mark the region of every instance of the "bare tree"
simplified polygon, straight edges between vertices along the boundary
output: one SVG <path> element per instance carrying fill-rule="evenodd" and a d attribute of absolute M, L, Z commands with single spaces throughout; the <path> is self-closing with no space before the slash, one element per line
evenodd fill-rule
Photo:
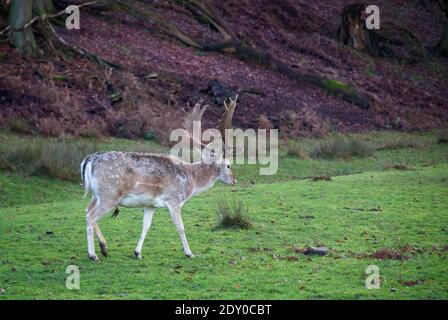
<path fill-rule="evenodd" d="M 37 45 L 32 28 L 26 27 L 27 23 L 30 22 L 33 16 L 33 1 L 27 0 L 12 0 L 9 10 L 8 20 L 9 26 L 11 30 L 10 36 L 11 44 L 19 50 L 22 54 L 27 55 L 33 55 L 37 53 Z"/>

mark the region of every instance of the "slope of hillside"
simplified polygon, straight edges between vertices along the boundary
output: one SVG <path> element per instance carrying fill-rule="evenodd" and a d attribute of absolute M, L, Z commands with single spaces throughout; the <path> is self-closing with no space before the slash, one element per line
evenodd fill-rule
<path fill-rule="evenodd" d="M 123 66 L 123 70 L 111 71 L 85 59 L 77 58 L 66 62 L 58 58 L 41 58 L 34 60 L 22 60 L 6 42 L 0 43 L 0 124 L 21 131 L 37 131 L 50 136 L 65 133 L 88 136 L 106 134 L 135 138 L 153 131 L 163 140 L 170 129 L 179 126 L 182 113 L 188 103 L 206 95 L 212 106 L 206 116 L 206 125 L 214 125 L 222 110 L 222 98 L 239 90 L 247 91 L 240 95 L 240 103 L 235 118 L 236 125 L 243 127 L 275 127 L 289 135 L 320 135 L 330 130 L 349 131 L 391 128 L 402 130 L 425 130 L 436 127 L 446 127 L 448 120 L 447 61 L 429 55 L 417 63 L 410 64 L 400 63 L 393 59 L 372 57 L 339 44 L 337 34 L 342 8 L 353 1 L 335 1 L 275 0 L 233 0 L 214 3 L 231 28 L 252 47 L 275 56 L 293 68 L 305 72 L 313 72 L 326 77 L 351 84 L 371 98 L 373 102 L 367 111 L 306 84 L 298 84 L 268 68 L 239 60 L 234 55 L 199 51 L 181 44 L 155 24 L 118 11 L 99 12 L 83 8 L 81 16 L 81 30 L 68 30 L 58 27 L 57 31 L 69 42 L 105 59 Z M 435 1 L 378 1 L 384 23 L 392 22 L 414 33 L 428 49 L 433 48 L 441 34 L 444 18 Z M 190 11 L 169 1 L 129 1 L 143 11 L 148 5 L 194 38 L 213 39 L 218 36 L 206 25 L 198 23 Z"/>

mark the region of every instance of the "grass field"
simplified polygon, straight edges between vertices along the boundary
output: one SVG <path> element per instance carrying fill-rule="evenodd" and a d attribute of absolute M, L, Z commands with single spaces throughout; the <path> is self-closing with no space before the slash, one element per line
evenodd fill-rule
<path fill-rule="evenodd" d="M 217 185 L 208 192 L 192 200 L 184 207 L 183 218 L 190 247 L 197 258 L 189 260 L 184 257 L 178 235 L 166 211 L 161 209 L 157 211 L 143 249 L 143 260 L 133 260 L 132 254 L 141 230 L 142 210 L 122 209 L 116 220 L 108 215 L 99 222 L 108 243 L 110 256 L 97 263 L 88 260 L 84 210 L 89 200 L 82 198 L 82 188 L 79 182 L 62 181 L 41 176 L 26 175 L 6 170 L 0 171 L 0 299 L 448 299 L 448 144 L 439 144 L 432 134 L 405 136 L 418 144 L 412 147 L 398 145 L 388 148 L 380 148 L 370 157 L 339 160 L 299 159 L 281 151 L 278 175 L 263 177 L 258 175 L 256 166 L 239 165 L 235 168 L 240 184 L 235 187 Z M 248 208 L 253 227 L 248 230 L 214 229 L 217 219 L 216 202 L 223 197 L 241 199 Z M 139 148 L 161 149 L 152 143 L 109 140 L 101 142 L 100 149 L 128 149 L 137 143 Z M 370 265 L 378 265 L 381 279 L 381 289 L 368 290 L 365 286 L 366 268 Z M 76 264 L 80 270 L 80 290 L 69 290 L 65 288 L 66 267 Z M 306 256 L 296 251 L 307 246 L 324 246 L 330 249 L 326 256 Z M 395 133 L 368 133 L 362 138 L 372 142 L 386 141 L 403 135 Z M 1 143 L 21 143 L 28 138 L 1 133 Z M 314 181 L 310 178 L 323 175 L 332 177 L 330 181 Z M 301 140 L 305 147 L 313 144 L 313 140 Z"/>

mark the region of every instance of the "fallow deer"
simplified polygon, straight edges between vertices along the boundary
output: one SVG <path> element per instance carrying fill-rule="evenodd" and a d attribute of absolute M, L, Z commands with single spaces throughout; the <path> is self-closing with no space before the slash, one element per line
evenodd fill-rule
<path fill-rule="evenodd" d="M 98 225 L 98 221 L 107 213 L 113 209 L 118 210 L 118 207 L 144 208 L 143 226 L 141 234 L 134 252 L 136 258 L 142 258 L 142 247 L 156 208 L 165 207 L 169 210 L 170 215 L 180 237 L 185 255 L 190 258 L 194 257 L 187 240 L 181 215 L 182 206 L 192 197 L 207 190 L 214 185 L 217 180 L 233 186 L 237 182 L 231 170 L 230 162 L 221 155 L 211 155 L 211 161 L 203 161 L 191 163 L 170 155 L 128 152 L 118 152 L 112 151 L 104 153 L 95 153 L 87 156 L 81 164 L 81 173 L 85 189 L 85 195 L 92 192 L 92 198 L 86 210 L 88 254 L 90 259 L 97 261 L 99 260 L 95 253 L 94 232 L 98 238 L 101 252 L 104 256 L 108 255 L 106 241 Z M 220 132 L 223 139 L 225 129 L 230 129 L 237 99 L 231 99 L 229 104 L 224 103 L 225 111 L 219 125 Z M 197 103 L 185 119 L 184 127 L 190 133 L 193 121 L 200 121 L 207 107 Z"/>

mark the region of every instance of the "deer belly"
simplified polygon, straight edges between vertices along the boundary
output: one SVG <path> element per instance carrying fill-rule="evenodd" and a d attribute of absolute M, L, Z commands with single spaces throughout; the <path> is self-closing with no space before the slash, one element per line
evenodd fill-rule
<path fill-rule="evenodd" d="M 164 205 L 161 202 L 157 197 L 155 198 L 148 194 L 133 194 L 125 196 L 120 202 L 120 205 L 124 207 L 132 208 L 141 207 L 160 207 Z"/>

